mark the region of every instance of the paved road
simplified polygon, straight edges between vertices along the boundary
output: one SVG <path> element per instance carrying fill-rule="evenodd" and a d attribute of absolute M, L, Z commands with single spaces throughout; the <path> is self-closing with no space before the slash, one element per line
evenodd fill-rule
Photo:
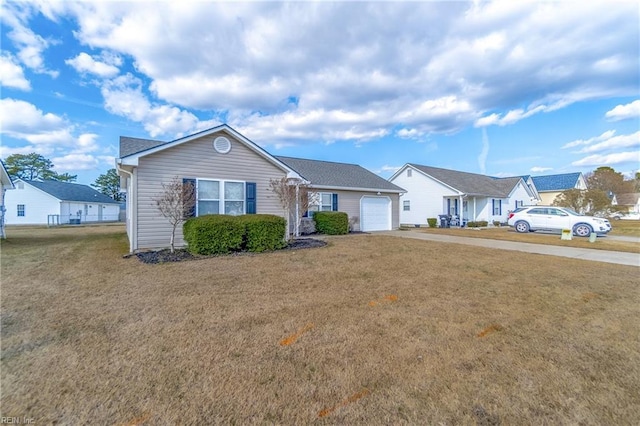
<path fill-rule="evenodd" d="M 425 233 L 412 231 L 380 231 L 373 234 L 425 240 L 469 245 L 497 249 L 510 250 L 556 256 L 634 266 L 640 267 L 640 254 L 623 252 L 558 246 L 485 239 L 477 238 Z"/>

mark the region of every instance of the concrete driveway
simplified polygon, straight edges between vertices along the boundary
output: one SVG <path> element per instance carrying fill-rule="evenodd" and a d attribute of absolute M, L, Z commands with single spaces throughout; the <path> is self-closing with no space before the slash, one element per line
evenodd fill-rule
<path fill-rule="evenodd" d="M 509 250 L 579 259 L 640 267 L 640 254 L 623 252 L 547 245 L 496 240 L 425 233 L 409 231 L 399 231 L 383 231 L 373 232 L 372 234 L 393 236 L 397 237 L 469 245 L 496 249 Z"/>

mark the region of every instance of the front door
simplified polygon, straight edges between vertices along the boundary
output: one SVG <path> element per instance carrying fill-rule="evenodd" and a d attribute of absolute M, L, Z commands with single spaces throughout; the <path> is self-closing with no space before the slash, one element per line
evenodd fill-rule
<path fill-rule="evenodd" d="M 98 221 L 102 221 L 103 219 L 103 210 L 104 206 L 102 205 L 98 205 Z"/>

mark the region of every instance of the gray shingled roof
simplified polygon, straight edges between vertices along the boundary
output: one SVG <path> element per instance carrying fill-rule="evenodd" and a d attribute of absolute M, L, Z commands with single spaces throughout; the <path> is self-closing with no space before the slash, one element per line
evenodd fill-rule
<path fill-rule="evenodd" d="M 53 181 L 33 181 L 25 180 L 24 182 L 29 184 L 49 194 L 62 201 L 87 202 L 109 204 L 119 204 L 118 202 L 107 196 L 86 185 L 65 182 Z"/>
<path fill-rule="evenodd" d="M 617 204 L 620 205 L 630 206 L 636 204 L 640 198 L 640 193 L 626 193 L 624 194 L 617 194 L 616 197 Z"/>
<path fill-rule="evenodd" d="M 409 166 L 421 171 L 455 189 L 467 195 L 486 196 L 500 198 L 507 198 L 515 186 L 520 181 L 520 177 L 497 178 L 484 175 L 420 165 L 410 163 Z"/>
<path fill-rule="evenodd" d="M 316 185 L 339 188 L 357 188 L 370 189 L 379 191 L 404 192 L 404 190 L 381 177 L 358 165 L 352 164 L 295 158 L 289 157 L 277 156 L 276 158 L 294 170 L 305 179 L 311 182 L 311 185 Z"/>
<path fill-rule="evenodd" d="M 168 143 L 168 142 L 153 140 L 137 138 L 121 136 L 120 139 L 120 158 L 121 158 L 162 145 Z"/>

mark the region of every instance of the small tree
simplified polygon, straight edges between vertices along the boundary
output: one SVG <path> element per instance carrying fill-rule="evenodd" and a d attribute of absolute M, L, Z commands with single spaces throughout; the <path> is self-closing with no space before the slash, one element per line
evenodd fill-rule
<path fill-rule="evenodd" d="M 305 212 L 309 210 L 310 206 L 314 204 L 314 198 L 311 192 L 308 184 L 303 183 L 300 179 L 283 177 L 282 179 L 270 179 L 270 190 L 276 194 L 284 210 L 287 220 L 287 228 L 285 231 L 285 239 L 289 240 L 289 230 L 292 218 L 295 222 L 295 236 L 299 235 L 300 222 Z"/>
<path fill-rule="evenodd" d="M 176 176 L 168 183 L 162 183 L 163 191 L 155 196 L 153 200 L 161 214 L 168 220 L 172 227 L 170 243 L 170 250 L 173 254 L 175 250 L 175 234 L 176 228 L 188 218 L 188 213 L 194 208 L 196 201 L 195 189 L 191 183 L 183 183 L 180 177 Z"/>
<path fill-rule="evenodd" d="M 555 199 L 552 204 L 556 206 L 568 207 L 580 213 L 588 213 L 591 215 L 604 215 L 609 214 L 612 210 L 611 201 L 605 192 L 599 189 L 591 189 L 585 190 L 572 189 L 561 192 Z"/>
<path fill-rule="evenodd" d="M 116 169 L 109 169 L 106 174 L 102 174 L 96 179 L 95 183 L 90 185 L 98 189 L 98 191 L 110 197 L 115 201 L 123 201 L 124 199 L 123 194 L 120 188 L 120 178 L 117 173 Z"/>

